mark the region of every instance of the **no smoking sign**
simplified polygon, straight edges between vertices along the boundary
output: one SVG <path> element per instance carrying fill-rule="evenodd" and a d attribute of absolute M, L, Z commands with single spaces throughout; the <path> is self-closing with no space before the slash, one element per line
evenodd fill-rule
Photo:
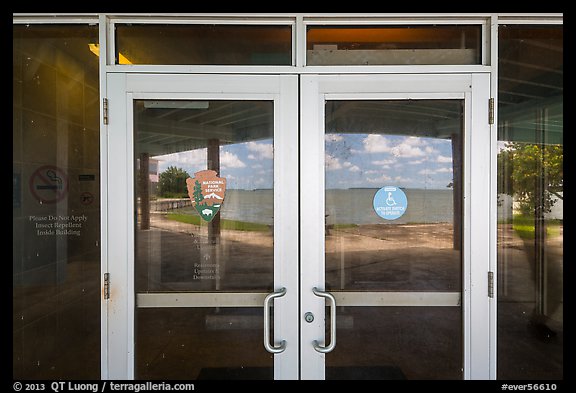
<path fill-rule="evenodd" d="M 40 203 L 55 203 L 61 201 L 68 194 L 68 177 L 62 169 L 52 165 L 47 165 L 37 168 L 29 179 L 29 187 L 32 194 Z"/>

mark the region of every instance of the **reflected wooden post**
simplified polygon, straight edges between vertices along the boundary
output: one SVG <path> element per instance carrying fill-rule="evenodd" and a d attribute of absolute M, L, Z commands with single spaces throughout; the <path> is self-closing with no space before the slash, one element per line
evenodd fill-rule
<path fill-rule="evenodd" d="M 219 139 L 209 139 L 207 142 L 207 169 L 216 171 L 216 176 L 220 176 L 220 153 L 219 148 L 220 146 Z M 208 244 L 217 246 L 220 242 L 220 211 L 208 224 Z M 210 263 L 218 266 L 218 272 L 222 271 L 221 266 L 222 261 L 219 257 L 219 247 L 210 247 Z M 216 273 L 216 278 L 214 281 L 214 290 L 221 290 L 220 273 Z M 216 312 L 221 311 L 217 307 Z"/>
<path fill-rule="evenodd" d="M 541 174 L 535 178 L 534 193 L 534 227 L 535 231 L 534 240 L 534 261 L 529 262 L 535 264 L 536 307 L 538 318 L 543 320 L 547 312 L 546 305 L 547 292 L 546 273 L 547 268 L 546 264 L 545 247 L 546 239 L 545 216 L 545 204 L 546 180 L 544 164 L 545 155 L 544 151 L 545 145 L 544 141 L 545 133 L 545 125 L 547 122 L 545 108 L 537 108 L 535 116 L 535 143 L 538 148 L 538 156 L 536 160 L 536 173 Z"/>
<path fill-rule="evenodd" d="M 462 154 L 462 138 L 460 133 L 455 133 L 451 135 L 452 149 L 453 181 L 453 250 L 461 250 L 462 232 Z"/>
<path fill-rule="evenodd" d="M 220 154 L 219 150 L 220 144 L 219 139 L 209 139 L 207 145 L 207 169 L 216 171 L 216 176 L 220 176 Z M 219 243 L 220 239 L 220 214 L 218 213 L 212 220 L 208 225 L 208 239 L 210 244 L 215 244 Z"/>
<path fill-rule="evenodd" d="M 141 153 L 139 158 L 140 162 L 139 175 L 139 184 L 140 214 L 141 218 L 140 225 L 140 229 L 145 230 L 150 229 L 150 201 L 149 178 L 149 153 Z"/>

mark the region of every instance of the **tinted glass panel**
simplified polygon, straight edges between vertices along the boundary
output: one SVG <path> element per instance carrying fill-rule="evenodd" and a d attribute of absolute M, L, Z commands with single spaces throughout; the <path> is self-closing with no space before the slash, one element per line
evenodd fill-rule
<path fill-rule="evenodd" d="M 459 100 L 374 100 L 370 101 L 326 101 L 325 167 L 326 203 L 325 269 L 326 288 L 350 305 L 337 308 L 338 343 L 334 351 L 326 355 L 327 377 L 337 379 L 461 379 L 463 351 L 461 294 L 462 266 L 462 222 L 463 102 Z"/>
<path fill-rule="evenodd" d="M 21 26 L 13 26 L 13 352 L 13 378 L 18 379 L 100 379 L 100 190 L 98 57 L 90 51 L 90 45 L 98 44 L 98 27 L 77 25 Z"/>
<path fill-rule="evenodd" d="M 270 101 L 242 101 L 212 100 L 200 101 L 136 100 L 134 104 L 135 175 L 136 183 L 135 276 L 137 301 L 136 358 L 137 377 L 148 379 L 247 379 L 273 378 L 273 359 L 262 344 L 263 330 L 263 293 L 272 292 L 274 276 L 274 222 L 273 157 L 274 103 Z"/>
<path fill-rule="evenodd" d="M 563 110 L 563 28 L 557 26 L 531 27 L 515 25 L 499 27 L 498 137 L 498 315 L 498 379 L 563 379 Z"/>
<path fill-rule="evenodd" d="M 290 26 L 277 25 L 273 26 L 209 25 L 164 25 L 148 24 L 144 25 L 130 24 L 116 24 L 116 64 L 143 64 L 238 65 L 291 65 L 291 53 L 292 31 Z"/>
<path fill-rule="evenodd" d="M 481 26 L 309 26 L 307 32 L 307 57 L 306 64 L 311 65 L 349 65 L 438 64 L 481 64 Z"/>

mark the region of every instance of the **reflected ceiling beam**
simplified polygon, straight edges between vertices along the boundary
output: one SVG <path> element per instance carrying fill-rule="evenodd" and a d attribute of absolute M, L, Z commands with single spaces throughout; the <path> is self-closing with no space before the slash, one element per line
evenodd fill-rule
<path fill-rule="evenodd" d="M 385 118 L 376 120 L 373 118 L 350 116 L 349 117 L 338 119 L 328 123 L 326 127 L 326 133 L 366 134 L 376 134 L 380 133 L 384 134 L 437 137 L 439 134 L 435 122 L 428 121 L 424 122 L 406 119 L 395 119 Z"/>
<path fill-rule="evenodd" d="M 503 117 L 517 116 L 529 114 L 533 114 L 536 109 L 544 107 L 563 106 L 563 95 L 558 95 L 552 97 L 544 98 L 540 98 L 536 97 L 536 99 L 522 102 L 522 103 L 504 106 L 498 110 L 499 121 L 505 118 Z M 558 113 L 562 113 L 562 109 L 559 109 Z"/>
<path fill-rule="evenodd" d="M 330 102 L 330 101 L 326 103 L 326 108 L 331 107 L 329 108 L 334 108 L 334 106 L 336 106 L 336 110 L 332 110 L 331 109 L 330 114 L 327 109 L 325 114 L 326 118 L 327 119 L 336 119 L 342 116 L 347 116 L 354 107 L 355 106 L 348 102 L 341 104 L 337 102 Z"/>
<path fill-rule="evenodd" d="M 151 157 L 167 154 L 183 152 L 200 149 L 206 148 L 206 141 L 200 141 L 196 142 L 190 141 L 185 142 L 179 142 L 172 144 L 161 145 L 152 143 L 148 143 L 139 145 L 139 150 L 148 152 Z"/>
<path fill-rule="evenodd" d="M 183 122 L 206 115 L 215 113 L 228 108 L 238 103 L 234 101 L 232 102 L 225 103 L 220 105 L 215 108 L 211 108 L 207 110 L 202 110 L 201 112 L 188 116 L 184 117 L 179 121 Z"/>
<path fill-rule="evenodd" d="M 449 116 L 441 114 L 431 113 L 423 113 L 422 111 L 414 110 L 408 110 L 404 108 L 399 108 L 398 110 L 388 109 L 383 110 L 378 108 L 361 108 L 361 111 L 369 113 L 362 116 L 369 117 L 387 117 L 392 116 L 398 119 L 409 119 L 413 120 L 414 117 L 424 120 L 432 121 L 432 118 L 439 119 L 448 119 L 456 117 L 459 114 L 455 112 L 453 116 Z"/>
<path fill-rule="evenodd" d="M 438 134 L 435 136 L 438 138 L 451 139 L 453 134 L 457 134 L 461 133 L 462 129 L 462 119 L 451 119 L 443 121 L 438 122 L 435 124 Z"/>
<path fill-rule="evenodd" d="M 508 105 L 512 105 L 516 103 L 513 101 L 509 101 L 500 97 L 498 98 L 498 102 L 499 104 Z"/>
<path fill-rule="evenodd" d="M 201 123 L 201 124 L 205 124 L 216 123 L 229 118 L 239 116 L 248 113 L 252 112 L 258 108 L 251 107 L 246 109 L 238 111 L 235 111 L 222 116 L 210 119 Z"/>
<path fill-rule="evenodd" d="M 548 42 L 543 42 L 540 40 L 535 40 L 525 39 L 520 41 L 524 44 L 533 47 L 545 49 L 558 52 L 563 54 L 563 46 L 553 45 Z"/>
<path fill-rule="evenodd" d="M 271 124 L 262 124 L 257 126 L 239 127 L 237 130 L 239 136 L 238 141 L 247 142 L 251 141 L 268 140 L 273 140 L 273 129 Z"/>
<path fill-rule="evenodd" d="M 234 126 L 234 129 L 238 130 L 239 129 L 244 129 L 264 127 L 268 127 L 269 128 L 271 134 L 274 126 L 273 120 L 272 118 L 266 119 L 259 118 L 257 119 L 251 119 L 247 121 L 243 121 L 242 124 L 238 124 Z"/>
<path fill-rule="evenodd" d="M 257 115 L 246 117 L 228 122 L 222 124 L 222 126 L 227 126 L 238 123 L 247 121 L 248 120 L 258 119 L 261 118 L 266 117 L 270 117 L 270 114 L 268 113 L 262 113 Z"/>
<path fill-rule="evenodd" d="M 563 70 L 560 70 L 535 64 L 528 63 L 515 61 L 504 58 L 500 57 L 502 58 L 499 58 L 499 62 L 518 66 L 520 67 L 534 69 L 546 72 L 547 73 L 554 73 L 559 75 L 563 75 Z"/>
<path fill-rule="evenodd" d="M 231 128 L 225 127 L 206 125 L 200 125 L 196 123 L 181 123 L 183 122 L 168 119 L 160 120 L 148 117 L 141 118 L 136 123 L 136 128 L 137 132 L 143 132 L 152 134 L 165 135 L 180 136 L 192 138 L 202 138 L 204 139 L 217 138 L 228 141 L 232 141 L 236 140 L 235 130 Z"/>
<path fill-rule="evenodd" d="M 446 105 L 443 103 L 439 105 L 430 104 L 426 105 L 422 102 L 426 102 L 430 103 L 430 100 L 422 101 L 424 100 L 408 100 L 406 101 L 402 101 L 398 103 L 394 103 L 394 101 L 385 101 L 385 105 L 379 105 L 375 103 L 370 103 L 365 101 L 357 107 L 362 108 L 367 107 L 365 108 L 379 109 L 385 111 L 391 108 L 398 109 L 401 111 L 405 111 L 407 109 L 412 109 L 410 110 L 418 109 L 421 115 L 425 115 L 429 113 L 445 113 L 447 118 L 452 118 L 457 116 L 460 112 L 460 106 L 455 109 L 448 109 Z"/>
<path fill-rule="evenodd" d="M 171 143 L 179 141 L 196 140 L 202 140 L 205 138 L 193 138 L 181 136 L 169 135 L 150 134 L 147 136 L 138 138 L 138 143 L 158 143 L 156 144 L 165 143 Z M 139 135 L 143 135 L 140 132 Z"/>
<path fill-rule="evenodd" d="M 445 118 L 452 118 L 457 116 L 460 112 L 460 107 L 455 107 L 455 109 L 450 109 L 443 105 L 425 104 L 418 100 L 398 101 L 363 101 L 347 102 L 343 104 L 335 104 L 339 108 L 331 113 L 327 112 L 327 116 L 337 117 L 341 114 L 345 114 L 351 110 L 353 111 L 367 109 L 384 113 L 391 112 L 400 112 L 414 113 L 413 110 L 419 110 L 418 114 L 421 116 L 425 116 L 429 114 L 432 116 L 438 116 L 438 114 L 442 113 L 446 114 Z M 346 107 L 346 111 L 341 111 L 339 110 Z"/>
<path fill-rule="evenodd" d="M 501 90 L 503 91 L 499 92 L 499 95 L 506 95 L 522 97 L 533 99 L 539 99 L 542 97 L 531 94 L 522 93 L 514 91 L 508 90 Z"/>
<path fill-rule="evenodd" d="M 166 110 L 162 112 L 162 113 L 157 116 L 154 117 L 158 119 L 163 118 L 172 115 L 179 112 L 183 110 L 182 108 L 174 108 L 176 109 Z"/>
<path fill-rule="evenodd" d="M 498 80 L 505 81 L 515 83 L 521 85 L 527 85 L 541 87 L 547 88 L 559 91 L 563 91 L 563 87 L 554 85 L 547 84 L 520 79 L 511 78 L 507 77 L 500 76 Z"/>
<path fill-rule="evenodd" d="M 138 136 L 138 146 L 145 144 L 151 144 L 166 145 L 176 143 L 192 143 L 196 145 L 204 143 L 205 145 L 207 139 L 203 136 L 198 137 L 192 136 L 186 136 L 151 133 L 139 131 Z M 225 143 L 243 143 L 251 141 L 268 140 L 273 140 L 271 124 L 262 124 L 257 126 L 242 127 L 235 129 L 235 140 L 221 140 Z"/>

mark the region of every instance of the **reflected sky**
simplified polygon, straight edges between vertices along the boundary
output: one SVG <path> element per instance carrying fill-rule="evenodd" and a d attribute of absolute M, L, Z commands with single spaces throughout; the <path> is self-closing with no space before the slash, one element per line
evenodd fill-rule
<path fill-rule="evenodd" d="M 273 188 L 273 147 L 272 138 L 258 142 L 250 141 L 250 142 L 228 145 L 220 147 L 220 161 L 221 175 L 227 179 L 227 188 L 232 189 L 251 189 L 260 188 L 269 189 Z M 159 160 L 159 172 L 165 171 L 170 165 L 185 169 L 192 177 L 195 172 L 206 169 L 207 155 L 207 148 L 192 150 L 152 157 Z"/>
<path fill-rule="evenodd" d="M 452 148 L 450 140 L 437 138 L 373 134 L 326 134 L 325 139 L 326 187 L 332 189 L 361 187 L 376 188 L 385 183 L 393 183 L 401 187 L 414 188 L 445 189 L 452 180 Z M 220 160 L 222 175 L 226 177 L 232 189 L 273 188 L 273 146 L 271 138 L 263 141 L 233 144 L 220 147 Z M 159 160 L 160 173 L 170 166 L 175 166 L 185 169 L 190 175 L 206 167 L 206 148 L 152 157 Z"/>
<path fill-rule="evenodd" d="M 327 134 L 325 138 L 326 142 L 325 158 L 326 162 L 326 188 L 346 188 L 357 187 L 378 188 L 385 184 L 392 183 L 398 186 L 408 188 L 421 188 L 444 189 L 452 182 L 452 149 L 450 140 L 424 137 L 371 134 Z"/>

